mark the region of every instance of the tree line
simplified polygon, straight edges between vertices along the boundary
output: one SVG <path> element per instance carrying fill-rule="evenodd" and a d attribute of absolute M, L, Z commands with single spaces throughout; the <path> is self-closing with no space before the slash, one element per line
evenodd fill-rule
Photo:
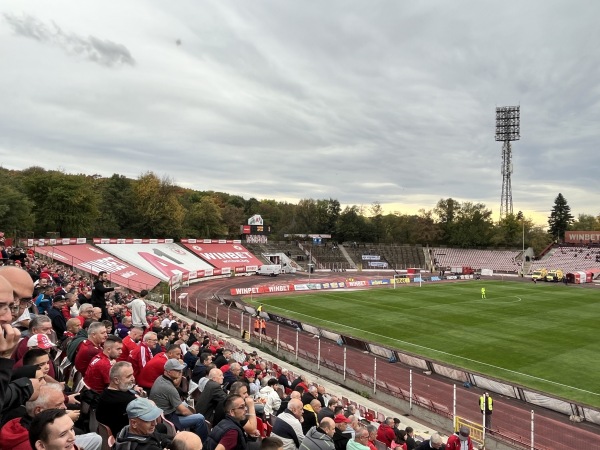
<path fill-rule="evenodd" d="M 0 230 L 10 237 L 29 238 L 69 237 L 218 238 L 236 239 L 240 237 L 240 227 L 251 215 L 260 214 L 273 231 L 272 240 L 283 240 L 284 234 L 318 233 L 331 235 L 336 242 L 356 242 L 436 245 L 446 245 L 465 248 L 492 247 L 521 248 L 525 234 L 525 247 L 532 246 L 537 253 L 551 242 L 562 239 L 566 230 L 600 230 L 600 218 L 582 213 L 575 220 L 562 193 L 556 197 L 547 230 L 524 217 L 521 213 L 509 215 L 497 222 L 492 219 L 492 211 L 482 203 L 460 202 L 451 198 L 441 199 L 432 210 L 421 209 L 418 214 L 386 213 L 378 202 L 365 206 L 353 205 L 342 208 L 337 199 L 302 199 L 296 204 L 267 199 L 259 200 L 221 192 L 186 189 L 175 185 L 171 179 L 148 172 L 133 180 L 117 173 L 108 178 L 97 175 L 71 174 L 34 166 L 21 171 L 12 171 L 0 167 Z"/>

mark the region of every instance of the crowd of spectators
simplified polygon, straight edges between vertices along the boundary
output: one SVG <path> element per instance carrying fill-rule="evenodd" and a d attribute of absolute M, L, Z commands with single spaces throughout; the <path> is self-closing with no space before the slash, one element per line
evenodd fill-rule
<path fill-rule="evenodd" d="M 149 292 L 143 291 L 138 295 L 110 285 L 106 273 L 100 272 L 95 280 L 57 264 L 38 261 L 31 252 L 15 252 L 6 255 L 8 264 L 0 267 L 0 358 L 0 449 L 52 448 L 45 444 L 50 433 L 58 433 L 67 444 L 86 450 L 98 450 L 109 441 L 118 449 L 207 448 L 211 450 L 255 449 L 290 450 L 374 450 L 378 448 L 439 448 L 436 434 L 418 446 L 410 427 L 403 429 L 398 419 L 388 418 L 377 427 L 352 404 L 344 405 L 339 397 L 302 375 L 296 376 L 261 357 L 255 352 L 247 353 L 235 348 L 194 324 L 178 318 L 166 307 L 155 307 L 145 300 Z"/>

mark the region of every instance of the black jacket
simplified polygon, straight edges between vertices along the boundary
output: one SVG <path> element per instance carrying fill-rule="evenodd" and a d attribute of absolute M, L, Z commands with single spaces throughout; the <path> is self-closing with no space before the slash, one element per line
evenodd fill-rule
<path fill-rule="evenodd" d="M 106 293 L 114 291 L 115 287 L 105 287 L 102 281 L 96 281 L 93 286 L 91 297 L 91 302 L 93 306 L 99 307 L 106 308 L 106 300 L 105 295 Z"/>
<path fill-rule="evenodd" d="M 12 409 L 25 404 L 26 401 L 30 398 L 33 393 L 33 387 L 29 378 L 20 378 L 11 382 L 10 381 L 14 361 L 6 358 L 0 358 L 0 393 L 3 393 L 0 397 L 0 415 L 5 411 Z"/>
<path fill-rule="evenodd" d="M 165 435 L 154 431 L 150 436 L 142 436 L 129 433 L 129 425 L 125 426 L 117 436 L 115 448 L 117 450 L 162 450 L 170 445 L 172 439 Z"/>

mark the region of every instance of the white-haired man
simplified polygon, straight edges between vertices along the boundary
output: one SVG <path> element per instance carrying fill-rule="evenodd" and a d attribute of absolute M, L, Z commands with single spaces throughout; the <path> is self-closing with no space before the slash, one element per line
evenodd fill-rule
<path fill-rule="evenodd" d="M 153 357 L 152 350 L 158 341 L 157 333 L 153 332 L 147 332 L 144 336 L 142 341 L 139 346 L 130 352 L 129 359 L 134 369 L 134 375 L 137 379 L 145 366 Z"/>
<path fill-rule="evenodd" d="M 75 358 L 74 365 L 77 370 L 84 375 L 93 357 L 102 352 L 102 347 L 108 336 L 106 328 L 101 322 L 95 322 L 90 325 L 88 329 L 88 338 L 79 344 Z"/>
<path fill-rule="evenodd" d="M 55 383 L 48 383 L 40 387 L 39 395 L 35 401 L 28 401 L 25 405 L 26 411 L 26 415 L 20 418 L 13 419 L 6 424 L 2 429 L 2 444 L 8 448 L 14 448 L 24 444 L 29 440 L 29 431 L 35 416 L 46 410 L 55 409 L 66 410 L 62 385 Z M 87 450 L 100 450 L 102 446 L 102 439 L 97 433 L 88 433 L 75 436 L 75 441 L 76 445 Z M 67 414 L 75 423 L 79 417 L 79 411 L 67 411 Z"/>

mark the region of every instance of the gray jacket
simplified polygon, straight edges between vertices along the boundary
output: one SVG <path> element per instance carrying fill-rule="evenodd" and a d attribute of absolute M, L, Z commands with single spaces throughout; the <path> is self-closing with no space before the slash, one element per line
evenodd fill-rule
<path fill-rule="evenodd" d="M 322 429 L 317 427 L 312 427 L 306 434 L 300 446 L 300 450 L 334 450 L 335 446 L 333 441 L 331 437 L 324 433 Z"/>

